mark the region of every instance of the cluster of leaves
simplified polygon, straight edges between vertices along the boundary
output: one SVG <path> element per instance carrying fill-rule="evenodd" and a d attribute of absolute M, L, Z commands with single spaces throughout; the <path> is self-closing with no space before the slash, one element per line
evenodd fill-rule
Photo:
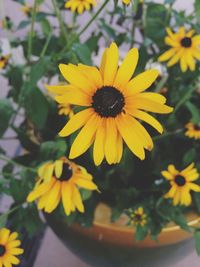
<path fill-rule="evenodd" d="M 190 26 L 200 33 L 200 24 L 199 17 L 200 7 L 199 0 L 195 2 L 196 12 L 188 15 L 183 11 L 178 11 L 173 8 L 175 0 L 165 0 L 165 5 L 147 1 L 136 1 L 132 7 L 127 8 L 118 6 L 116 2 L 113 10 L 108 10 L 105 14 L 106 19 L 101 18 L 97 19 L 97 27 L 85 41 L 81 44 L 76 17 L 74 23 L 67 25 L 64 20 L 59 22 L 64 24 L 64 32 L 61 24 L 57 29 L 50 21 L 57 16 L 54 10 L 47 12 L 37 11 L 35 21 L 41 30 L 31 32 L 28 37 L 21 40 L 15 39 L 12 43 L 12 48 L 22 45 L 25 53 L 26 64 L 21 66 L 9 64 L 3 74 L 7 79 L 9 84 L 9 90 L 6 98 L 0 100 L 0 137 L 4 140 L 6 129 L 11 128 L 20 144 L 22 153 L 11 160 L 2 168 L 0 184 L 1 192 L 12 196 L 14 200 L 14 207 L 26 202 L 26 197 L 34 185 L 37 166 L 46 161 L 56 159 L 64 155 L 68 155 L 70 145 L 74 136 L 67 139 L 61 139 L 56 135 L 66 121 L 66 116 L 58 116 L 57 106 L 50 96 L 41 88 L 41 83 L 49 82 L 52 76 L 58 73 L 58 63 L 63 62 L 92 64 L 92 55 L 99 53 L 99 42 L 110 43 L 112 39 L 119 45 L 135 46 L 139 47 L 140 59 L 136 73 L 143 71 L 148 61 L 157 61 L 158 55 L 167 49 L 164 40 L 166 34 L 165 28 L 170 26 L 173 30 L 183 25 Z M 136 238 L 141 241 L 149 232 L 154 240 L 168 222 L 173 221 L 187 231 L 191 231 L 183 214 L 190 210 L 200 211 L 200 193 L 193 193 L 193 204 L 190 208 L 174 207 L 169 200 L 163 200 L 163 195 L 168 191 L 169 185 L 162 177 L 160 173 L 171 163 L 182 169 L 188 164 L 194 161 L 200 171 L 200 165 L 197 161 L 200 150 L 199 142 L 185 138 L 184 131 L 185 124 L 192 120 L 195 124 L 200 122 L 198 79 L 199 67 L 198 64 L 196 70 L 183 75 L 177 65 L 168 70 L 168 76 L 163 76 L 150 90 L 159 91 L 164 88 L 169 103 L 175 107 L 175 112 L 170 116 L 159 118 L 165 127 L 166 134 L 159 138 L 152 129 L 147 129 L 154 136 L 155 148 L 151 153 L 147 153 L 146 159 L 142 162 L 136 158 L 125 148 L 123 158 L 120 164 L 111 166 L 104 163 L 98 168 L 94 166 L 92 159 L 92 152 L 89 151 L 75 161 L 86 168 L 92 174 L 102 193 L 98 195 L 83 191 L 82 196 L 85 201 L 86 213 L 82 215 L 75 213 L 65 219 L 70 223 L 76 221 L 87 226 L 91 226 L 96 205 L 100 202 L 107 203 L 113 210 L 112 219 L 116 220 L 125 209 L 143 206 L 149 218 L 148 223 L 143 227 L 136 227 Z M 36 209 L 34 205 L 20 208 L 20 212 L 14 212 L 10 215 L 14 225 L 19 226 L 22 220 L 32 234 L 38 223 L 39 218 L 36 213 Z M 30 29 L 33 15 L 29 14 L 17 27 L 9 29 L 14 32 L 23 28 Z M 200 234 L 196 228 L 196 243 L 200 252 Z M 64 1 L 58 0 L 58 10 L 64 10 Z M 0 147 L 3 160 L 7 159 L 4 149 Z M 61 207 L 56 212 L 65 216 Z M 19 4 L 24 5 L 26 1 L 18 0 Z M 39 0 L 37 4 L 42 4 L 45 0 Z M 58 29 L 60 34 L 55 34 Z"/>

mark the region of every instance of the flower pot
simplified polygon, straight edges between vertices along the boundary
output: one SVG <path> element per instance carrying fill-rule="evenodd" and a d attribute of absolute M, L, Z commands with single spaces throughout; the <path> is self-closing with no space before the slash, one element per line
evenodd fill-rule
<path fill-rule="evenodd" d="M 61 219 L 52 214 L 44 214 L 49 225 L 57 235 L 69 249 L 85 262 L 94 267 L 161 267 L 167 267 L 171 266 L 188 255 L 194 248 L 194 243 L 191 234 L 179 228 L 179 226 L 171 224 L 164 228 L 160 234 L 157 241 L 152 240 L 148 235 L 143 241 L 135 241 L 133 227 L 126 226 L 127 219 L 126 215 L 122 215 L 116 222 L 112 223 L 110 220 L 111 213 L 110 208 L 103 204 L 100 204 L 96 209 L 93 227 L 89 228 L 82 227 L 76 224 L 69 226 L 64 219 Z M 195 214 L 188 214 L 188 225 L 197 225 L 199 222 L 199 217 Z"/>

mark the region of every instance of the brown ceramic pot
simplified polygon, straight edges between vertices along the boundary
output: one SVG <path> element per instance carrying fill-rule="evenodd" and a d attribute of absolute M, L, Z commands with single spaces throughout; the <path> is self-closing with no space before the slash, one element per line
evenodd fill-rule
<path fill-rule="evenodd" d="M 126 215 L 122 215 L 116 222 L 112 223 L 110 219 L 111 215 L 111 211 L 109 207 L 101 203 L 96 210 L 93 227 L 89 228 L 85 228 L 75 224 L 69 227 L 65 221 L 56 217 L 51 214 L 46 216 L 47 222 L 57 235 L 67 246 L 70 250 L 87 263 L 94 267 L 170 267 L 181 258 L 185 257 L 194 247 L 192 237 L 190 233 L 183 230 L 178 225 L 171 224 L 164 228 L 160 234 L 157 241 L 152 240 L 148 235 L 143 241 L 136 242 L 134 237 L 135 233 L 133 228 L 126 225 L 127 221 Z M 199 222 L 199 216 L 191 213 L 187 215 L 189 225 L 197 225 Z"/>

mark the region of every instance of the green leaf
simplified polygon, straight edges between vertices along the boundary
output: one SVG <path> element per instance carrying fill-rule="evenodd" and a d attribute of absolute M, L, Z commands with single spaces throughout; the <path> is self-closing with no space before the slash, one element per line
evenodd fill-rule
<path fill-rule="evenodd" d="M 43 129 L 47 119 L 49 106 L 46 98 L 42 92 L 37 88 L 27 87 L 26 95 L 25 98 L 24 105 L 26 112 L 27 116 L 33 123 L 39 129 Z"/>
<path fill-rule="evenodd" d="M 72 49 L 74 52 L 78 57 L 81 61 L 83 63 L 88 65 L 92 65 L 91 55 L 91 51 L 90 50 L 86 44 L 75 43 L 72 48 Z"/>
<path fill-rule="evenodd" d="M 142 240 L 146 237 L 148 233 L 148 229 L 147 226 L 143 226 L 143 227 L 139 225 L 139 226 L 136 227 L 135 238 L 137 241 L 141 241 Z"/>
<path fill-rule="evenodd" d="M 20 180 L 14 179 L 12 179 L 10 185 L 10 191 L 12 196 L 16 203 L 22 203 L 26 200 L 27 194 L 29 190 L 27 187 L 29 185 L 25 182 Z"/>
<path fill-rule="evenodd" d="M 8 215 L 7 214 L 3 214 L 1 215 L 0 216 L 0 228 L 4 228 L 6 225 Z"/>
<path fill-rule="evenodd" d="M 194 235 L 195 240 L 195 244 L 196 250 L 198 255 L 200 256 L 200 231 L 196 231 Z"/>
<path fill-rule="evenodd" d="M 30 78 L 29 87 L 33 87 L 36 86 L 37 83 L 40 79 L 42 77 L 47 73 L 49 65 L 50 61 L 49 63 L 49 58 L 45 57 L 44 57 L 32 66 L 30 72 Z"/>
<path fill-rule="evenodd" d="M 192 103 L 188 101 L 187 103 L 186 101 L 186 106 L 190 112 L 192 116 L 192 122 L 195 124 L 199 124 L 200 120 L 200 113 L 199 108 L 198 108 Z"/>
<path fill-rule="evenodd" d="M 197 210 L 200 214 L 200 193 L 198 192 L 194 192 L 193 197 L 194 195 L 194 201 L 196 205 Z"/>
<path fill-rule="evenodd" d="M 199 23 L 200 23 L 200 0 L 195 0 L 194 7 L 196 18 Z"/>
<path fill-rule="evenodd" d="M 67 145 L 65 141 L 60 139 L 56 141 L 49 141 L 42 143 L 40 147 L 39 158 L 44 161 L 47 160 L 55 160 L 64 155 L 65 155 L 67 149 Z"/>
<path fill-rule="evenodd" d="M 18 67 L 11 67 L 8 71 L 6 75 L 8 78 L 9 84 L 12 88 L 9 92 L 8 96 L 12 97 L 16 102 L 18 101 L 20 92 L 23 84 L 23 72 L 22 68 Z"/>
<path fill-rule="evenodd" d="M 13 108 L 11 102 L 7 99 L 0 99 L 0 137 L 3 136 L 3 135 L 9 126 L 9 123 L 13 113 Z"/>
<path fill-rule="evenodd" d="M 48 20 L 47 19 L 43 19 L 41 22 L 41 24 L 42 30 L 45 36 L 48 36 L 52 30 L 51 27 L 51 26 Z"/>

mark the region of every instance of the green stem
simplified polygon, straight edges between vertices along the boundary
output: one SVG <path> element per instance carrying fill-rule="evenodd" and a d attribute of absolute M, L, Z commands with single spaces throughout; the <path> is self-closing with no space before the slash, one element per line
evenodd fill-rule
<path fill-rule="evenodd" d="M 36 169 L 29 167 L 27 167 L 9 158 L 3 155 L 0 155 L 0 160 L 7 161 L 5 162 L 12 163 L 14 165 L 16 165 L 22 168 L 30 171 L 36 173 Z"/>
<path fill-rule="evenodd" d="M 40 55 L 40 58 L 44 57 L 45 54 L 48 47 L 50 41 L 52 37 L 52 32 L 50 32 L 47 38 L 43 48 Z"/>
<path fill-rule="evenodd" d="M 107 4 L 108 4 L 109 0 L 106 0 L 99 9 L 89 21 L 82 29 L 78 34 L 77 37 L 80 37 L 87 29 L 98 16 Z"/>
<path fill-rule="evenodd" d="M 55 12 L 56 15 L 59 23 L 62 34 L 66 42 L 67 44 L 68 42 L 68 40 L 66 28 L 61 14 L 60 10 L 57 5 L 57 0 L 52 0 L 52 2 Z"/>
<path fill-rule="evenodd" d="M 37 3 L 38 5 L 37 1 L 39 0 L 34 0 L 34 4 L 32 12 L 31 22 L 31 26 L 30 31 L 28 38 L 28 54 L 27 59 L 28 57 L 28 62 L 30 62 L 30 58 L 32 53 L 32 43 L 34 32 L 34 27 L 36 15 L 37 9 Z"/>
<path fill-rule="evenodd" d="M 81 36 L 89 27 L 102 11 L 107 4 L 108 4 L 109 0 L 106 0 L 98 10 L 89 21 L 80 31 L 76 36 L 72 38 L 68 44 L 62 49 L 61 54 L 71 46 L 73 42 Z"/>
<path fill-rule="evenodd" d="M 174 112 L 178 112 L 176 111 L 179 110 L 180 107 L 188 100 L 189 100 L 192 94 L 196 89 L 196 88 L 195 84 L 194 87 L 193 85 L 181 99 L 180 97 L 180 100 L 177 104 L 174 110 Z"/>
<path fill-rule="evenodd" d="M 183 132 L 184 129 L 177 129 L 176 131 L 172 132 L 166 132 L 165 134 L 158 136 L 152 138 L 154 142 L 155 141 L 160 140 L 170 136 L 172 136 L 180 133 Z"/>

